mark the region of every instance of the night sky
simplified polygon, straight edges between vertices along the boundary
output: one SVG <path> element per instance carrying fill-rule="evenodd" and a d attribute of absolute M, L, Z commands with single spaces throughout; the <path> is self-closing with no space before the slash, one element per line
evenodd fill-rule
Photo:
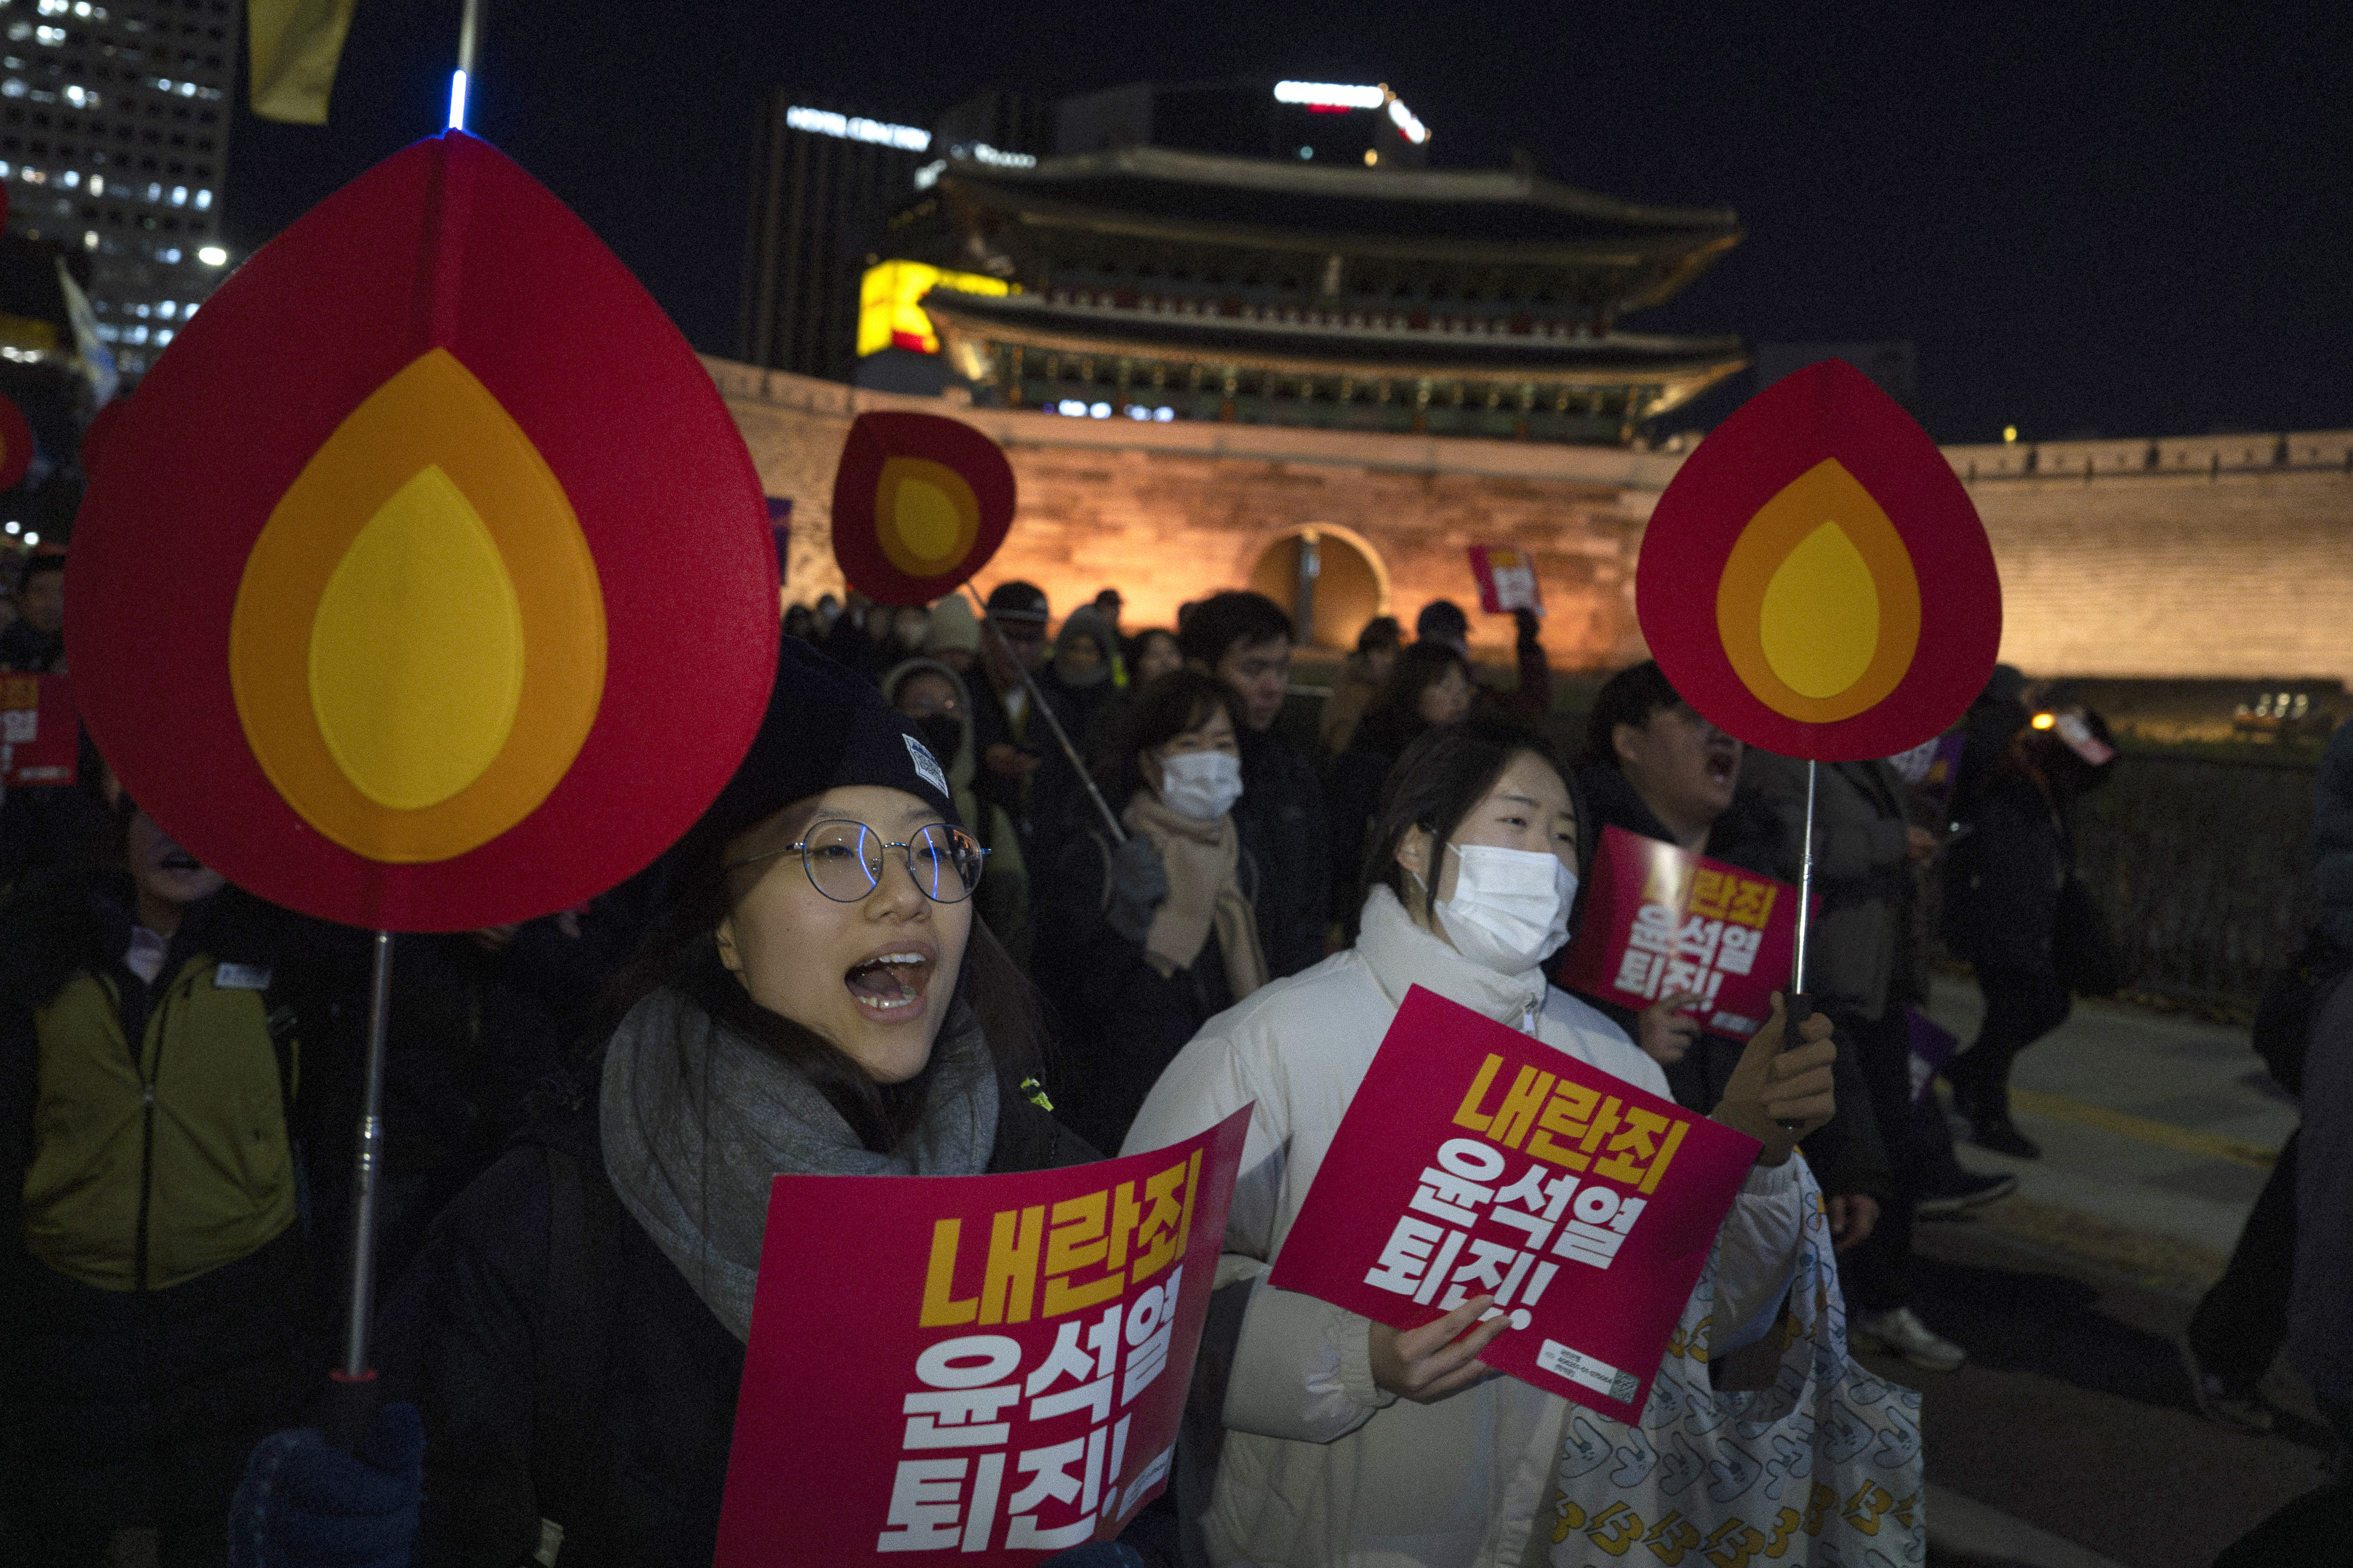
<path fill-rule="evenodd" d="M 1917 345 L 1916 412 L 1939 440 L 2133 436 L 2353 426 L 2353 132 L 2343 49 L 2314 33 L 2322 9 L 1890 7 L 1799 14 L 1794 6 L 1335 6 L 1282 0 L 1216 8 L 1034 0 L 1020 5 L 748 4 L 729 0 L 489 0 L 473 125 L 580 211 L 703 351 L 734 353 L 756 118 L 771 86 L 881 119 L 928 125 L 936 110 L 990 85 L 1059 96 L 1124 83 L 1249 74 L 1390 84 L 1433 132 L 1433 164 L 1494 167 L 1521 146 L 1552 176 L 1624 199 L 1734 207 L 1749 237 L 1681 298 L 1625 320 L 1629 331 L 1739 334 L 1750 342 L 1906 339 Z M 241 68 L 226 197 L 230 242 L 255 247 L 339 184 L 443 121 L 458 0 L 360 0 L 327 128 L 268 125 L 245 113 Z M 1668 424 L 1709 425 L 1749 390 L 1745 376 Z"/>

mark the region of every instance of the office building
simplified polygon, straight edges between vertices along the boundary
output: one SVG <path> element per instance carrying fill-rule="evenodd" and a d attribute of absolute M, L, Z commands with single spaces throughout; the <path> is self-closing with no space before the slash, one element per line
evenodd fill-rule
<path fill-rule="evenodd" d="M 778 90 L 765 107 L 753 198 L 750 244 L 737 356 L 747 363 L 846 383 L 853 378 L 863 272 L 880 258 L 874 249 L 887 219 L 908 203 L 934 138 L 926 130 L 846 114 Z"/>
<path fill-rule="evenodd" d="M 219 242 L 228 109 L 240 6 L 232 0 L 0 0 L 0 176 L 8 182 L 10 231 L 84 252 L 90 265 L 90 297 L 97 332 L 126 375 L 141 374 L 223 276 L 228 258 Z"/>

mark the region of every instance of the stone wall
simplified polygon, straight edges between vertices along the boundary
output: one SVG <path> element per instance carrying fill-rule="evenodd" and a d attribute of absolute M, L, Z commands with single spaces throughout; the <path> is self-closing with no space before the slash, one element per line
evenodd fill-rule
<path fill-rule="evenodd" d="M 1970 491 L 1996 551 L 2006 598 L 2002 658 L 2031 671 L 2120 678 L 2353 678 L 2353 432 L 2160 442 L 2050 444 L 2039 448 L 1949 447 L 1947 454 L 1963 475 L 1978 466 Z"/>
<path fill-rule="evenodd" d="M 1172 625 L 1177 605 L 1221 587 L 1246 585 L 1267 551 L 1305 528 L 1359 545 L 1369 555 L 1390 612 L 1407 620 L 1434 597 L 1475 603 L 1464 551 L 1473 543 L 1518 546 L 1535 556 L 1548 608 L 1546 645 L 1564 668 L 1615 667 L 1641 656 L 1631 587 L 1643 524 L 1683 456 L 1606 448 L 1185 422 L 1162 425 L 952 406 L 708 360 L 771 494 L 794 501 L 787 597 L 805 601 L 841 587 L 828 533 L 831 478 L 850 418 L 867 407 L 931 408 L 964 417 L 1007 449 L 1022 498 L 1014 532 L 979 585 L 1019 575 L 1044 586 L 1058 614 L 1112 584 L 1127 595 L 1130 626 Z M 1947 447 L 1983 515 L 2002 574 L 2007 608 L 2002 656 L 2031 671 L 2118 677 L 2353 677 L 2353 432 L 2164 440 Z M 1493 652 L 1509 647 L 1510 621 L 1473 615 L 1474 640 Z"/>

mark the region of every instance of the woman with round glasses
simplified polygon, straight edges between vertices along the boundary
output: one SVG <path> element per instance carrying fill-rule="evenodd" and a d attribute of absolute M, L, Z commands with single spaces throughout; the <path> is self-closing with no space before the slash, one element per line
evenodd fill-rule
<path fill-rule="evenodd" d="M 665 913 L 620 984 L 618 1024 L 558 1110 L 452 1204 L 385 1319 L 385 1371 L 393 1394 L 416 1398 L 426 1435 L 418 1563 L 529 1562 L 559 1528 L 564 1565 L 706 1565 L 712 1562 L 771 1184 L 775 1173 L 955 1175 L 1052 1168 L 1098 1157 L 1032 1101 L 1037 1034 L 1027 984 L 971 912 L 986 858 L 957 821 L 945 773 L 911 724 L 851 672 L 789 637 L 768 714 L 735 778 L 676 848 Z M 396 1536 L 400 1468 L 414 1462 L 415 1415 L 395 1405 L 353 1459 L 283 1433 L 258 1451 L 248 1487 L 283 1536 L 351 1541 L 369 1518 Z M 398 1560 L 391 1544 L 333 1561 Z M 367 1470 L 394 1471 L 370 1503 Z"/>

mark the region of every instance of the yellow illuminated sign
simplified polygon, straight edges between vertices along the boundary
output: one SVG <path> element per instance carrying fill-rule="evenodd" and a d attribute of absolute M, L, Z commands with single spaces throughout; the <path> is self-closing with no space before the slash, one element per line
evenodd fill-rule
<path fill-rule="evenodd" d="M 856 353 L 862 358 L 892 347 L 934 355 L 942 348 L 931 322 L 917 302 L 934 287 L 970 293 L 1002 296 L 1016 290 L 1007 281 L 983 275 L 946 270 L 913 261 L 888 260 L 868 268 L 862 277 Z"/>

